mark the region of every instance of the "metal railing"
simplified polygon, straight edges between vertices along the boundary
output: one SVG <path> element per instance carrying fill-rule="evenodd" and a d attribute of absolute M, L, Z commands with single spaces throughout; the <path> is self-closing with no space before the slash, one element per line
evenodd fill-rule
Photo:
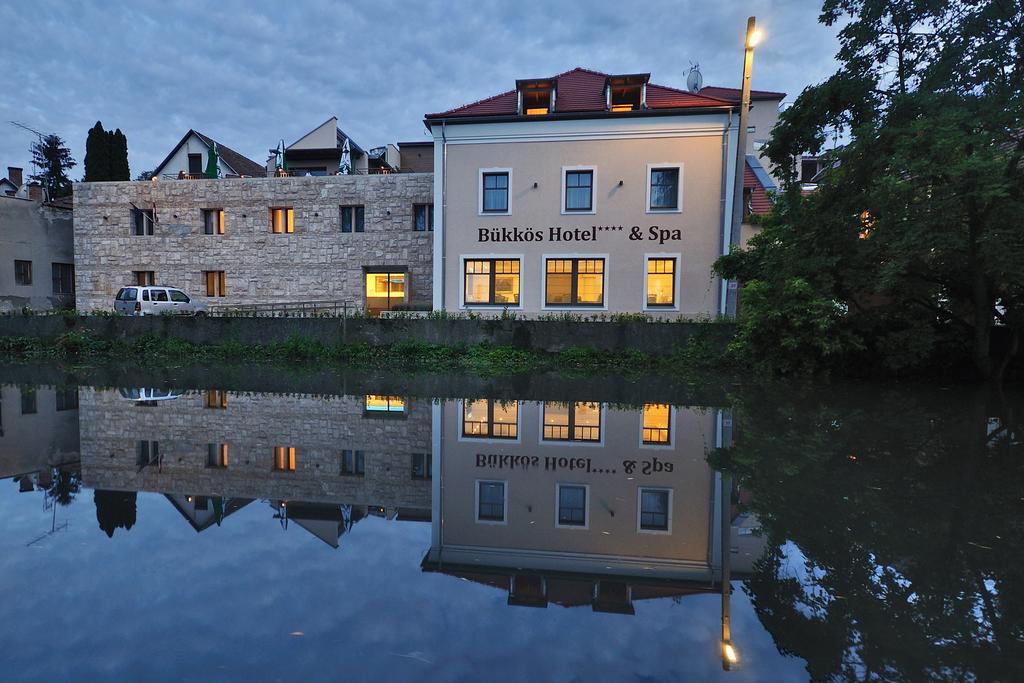
<path fill-rule="evenodd" d="M 351 301 L 291 301 L 280 302 L 228 305 L 209 305 L 207 315 L 219 317 L 347 317 L 364 313 L 362 307 Z"/>

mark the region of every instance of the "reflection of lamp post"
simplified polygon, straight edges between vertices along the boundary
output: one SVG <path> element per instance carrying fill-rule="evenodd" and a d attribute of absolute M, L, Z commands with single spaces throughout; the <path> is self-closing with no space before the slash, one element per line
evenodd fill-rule
<path fill-rule="evenodd" d="M 722 471 L 720 477 L 721 486 L 720 507 L 721 533 L 720 545 L 721 559 L 721 609 L 722 631 L 721 637 L 722 647 L 722 665 L 724 670 L 729 670 L 737 661 L 737 655 L 731 641 L 731 619 L 730 610 L 731 588 L 731 523 L 732 482 L 730 472 Z"/>
<path fill-rule="evenodd" d="M 744 60 L 741 85 L 741 100 L 737 141 L 735 175 L 733 193 L 732 218 L 730 226 L 729 241 L 730 248 L 739 243 L 743 213 L 743 182 L 745 166 L 746 145 L 750 99 L 750 82 L 753 60 L 754 48 L 761 40 L 762 34 L 755 26 L 755 17 L 749 17 L 747 25 Z M 726 316 L 735 316 L 737 305 L 737 283 L 729 280 L 726 284 Z"/>

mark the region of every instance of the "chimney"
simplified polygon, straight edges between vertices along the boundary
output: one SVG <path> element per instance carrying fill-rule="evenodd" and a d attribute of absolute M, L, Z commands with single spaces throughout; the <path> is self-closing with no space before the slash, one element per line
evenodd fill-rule
<path fill-rule="evenodd" d="M 41 201 L 43 194 L 43 189 L 41 185 L 36 183 L 31 183 L 28 188 L 28 198 L 33 201 Z"/>
<path fill-rule="evenodd" d="M 23 169 L 19 167 L 14 167 L 8 166 L 8 179 L 19 188 L 23 183 Z"/>

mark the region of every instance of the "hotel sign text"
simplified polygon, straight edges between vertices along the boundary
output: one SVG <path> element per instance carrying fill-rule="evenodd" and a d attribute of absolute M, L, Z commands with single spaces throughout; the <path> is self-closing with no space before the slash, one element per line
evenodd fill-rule
<path fill-rule="evenodd" d="M 579 228 L 569 228 L 558 226 L 549 227 L 545 229 L 535 228 L 506 227 L 478 228 L 478 242 L 483 243 L 563 242 L 598 242 L 599 233 L 628 231 L 627 236 L 630 241 L 653 241 L 659 244 L 682 239 L 682 230 L 666 228 L 655 225 L 650 226 L 644 229 L 639 226 L 626 227 L 618 224 L 618 226 L 594 226 Z"/>

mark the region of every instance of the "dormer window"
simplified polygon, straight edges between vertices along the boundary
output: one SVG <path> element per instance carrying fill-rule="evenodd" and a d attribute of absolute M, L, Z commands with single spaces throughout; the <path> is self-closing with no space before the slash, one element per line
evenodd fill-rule
<path fill-rule="evenodd" d="M 519 95 L 519 112 L 528 116 L 549 114 L 554 110 L 555 100 L 555 82 L 551 80 L 537 80 L 525 81 L 521 80 L 516 82 Z"/>
<path fill-rule="evenodd" d="M 650 74 L 633 74 L 635 75 L 609 76 L 606 83 L 607 108 L 613 112 L 624 112 L 635 111 L 646 108 L 646 85 Z"/>

